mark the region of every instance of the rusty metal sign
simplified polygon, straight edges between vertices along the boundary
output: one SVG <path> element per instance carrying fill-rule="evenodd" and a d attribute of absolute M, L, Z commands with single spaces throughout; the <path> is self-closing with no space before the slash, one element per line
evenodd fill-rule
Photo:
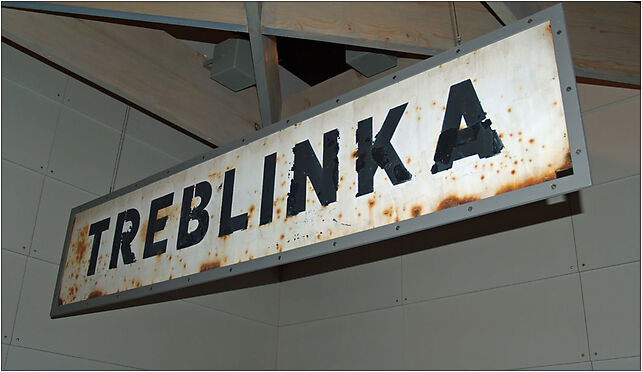
<path fill-rule="evenodd" d="M 561 7 L 506 27 L 489 36 L 457 47 L 378 83 L 287 120 L 200 159 L 158 175 L 73 210 L 52 309 L 52 317 L 74 314 L 107 302 L 117 302 L 127 297 L 189 285 L 189 279 L 211 280 L 297 260 L 454 221 L 578 189 L 591 183 Z"/>

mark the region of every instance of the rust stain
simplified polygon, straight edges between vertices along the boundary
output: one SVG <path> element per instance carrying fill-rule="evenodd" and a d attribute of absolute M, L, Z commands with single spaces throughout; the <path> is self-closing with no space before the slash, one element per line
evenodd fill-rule
<path fill-rule="evenodd" d="M 249 207 L 248 214 L 248 219 L 250 219 L 252 215 L 256 208 L 253 204 Z"/>
<path fill-rule="evenodd" d="M 99 290 L 94 290 L 88 295 L 88 299 L 104 296 L 106 294 L 103 291 Z"/>
<path fill-rule="evenodd" d="M 343 217 L 342 213 L 339 213 L 338 215 L 338 219 L 339 217 L 340 219 Z"/>
<path fill-rule="evenodd" d="M 375 203 L 376 203 L 376 199 L 374 198 L 370 198 L 372 199 L 368 199 L 368 204 L 370 208 L 374 207 Z"/>
<path fill-rule="evenodd" d="M 546 29 L 548 33 L 552 35 L 552 32 L 551 25 L 549 24 Z"/>
<path fill-rule="evenodd" d="M 468 203 L 473 202 L 479 200 L 478 198 L 474 197 L 466 197 L 450 196 L 441 201 L 436 210 L 437 211 L 449 208 Z"/>
<path fill-rule="evenodd" d="M 529 138 L 529 143 L 533 144 L 535 141 L 534 137 L 533 139 L 532 137 L 530 140 Z"/>
<path fill-rule="evenodd" d="M 411 213 L 413 217 L 417 217 L 421 215 L 422 210 L 422 206 L 418 205 L 417 206 L 413 206 L 411 210 Z"/>
<path fill-rule="evenodd" d="M 483 175 L 481 175 L 480 179 L 483 181 L 485 178 L 485 176 Z"/>
<path fill-rule="evenodd" d="M 74 247 L 75 260 L 78 265 L 80 265 L 85 255 L 89 248 L 89 242 L 87 241 L 89 230 L 89 225 L 87 225 L 81 229 L 76 243 L 72 244 L 72 247 Z"/>
<path fill-rule="evenodd" d="M 210 270 L 215 269 L 221 266 L 219 260 L 214 260 L 216 261 L 211 261 L 203 263 L 200 267 L 199 273 L 200 272 L 202 272 Z"/>
<path fill-rule="evenodd" d="M 566 153 L 566 155 L 564 164 L 559 168 L 555 171 L 559 171 L 566 170 L 572 168 L 572 161 L 570 151 Z"/>
<path fill-rule="evenodd" d="M 517 172 L 514 170 L 515 169 L 511 170 L 511 174 L 513 175 Z"/>
<path fill-rule="evenodd" d="M 280 236 L 280 240 L 284 240 L 285 236 L 286 235 L 282 234 Z"/>
<path fill-rule="evenodd" d="M 437 102 L 436 104 L 436 101 L 432 101 L 432 106 L 436 106 Z"/>
<path fill-rule="evenodd" d="M 352 152 L 351 157 L 356 159 L 358 155 L 358 150 L 356 150 Z"/>
<path fill-rule="evenodd" d="M 393 213 L 394 212 L 392 207 L 390 207 L 388 208 L 383 211 L 383 215 L 387 217 L 392 217 Z"/>
<path fill-rule="evenodd" d="M 409 164 L 410 164 L 412 160 L 410 156 L 409 155 L 406 159 L 406 163 Z"/>

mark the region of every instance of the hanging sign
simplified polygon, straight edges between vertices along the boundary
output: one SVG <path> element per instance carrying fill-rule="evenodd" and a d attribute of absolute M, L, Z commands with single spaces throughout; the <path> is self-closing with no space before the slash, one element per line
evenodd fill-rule
<path fill-rule="evenodd" d="M 588 168 L 575 167 L 575 160 L 585 164 L 585 153 L 575 151 L 584 141 L 573 79 L 567 90 L 560 77 L 559 44 L 568 46 L 565 37 L 557 41 L 554 31 L 562 28 L 548 20 L 513 27 L 523 29 L 496 42 L 480 41 L 481 47 L 464 45 L 442 57 L 433 57 L 405 75 L 401 71 L 382 87 L 350 100 L 338 98 L 329 109 L 301 120 L 285 121 L 227 148 L 219 148 L 211 157 L 128 189 L 73 210 L 51 315 L 63 315 L 92 307 L 93 301 L 116 302 L 131 292 L 139 296 L 163 289 L 167 284 L 190 285 L 186 278 L 213 279 L 302 259 L 309 247 L 309 257 L 500 209 L 589 185 Z M 569 140 L 569 112 L 573 123 L 573 149 Z M 346 238 L 370 231 L 379 231 L 377 238 L 361 234 L 351 240 Z M 564 183 L 560 175 L 568 175 L 575 183 Z M 563 67 L 568 73 L 570 58 Z"/>

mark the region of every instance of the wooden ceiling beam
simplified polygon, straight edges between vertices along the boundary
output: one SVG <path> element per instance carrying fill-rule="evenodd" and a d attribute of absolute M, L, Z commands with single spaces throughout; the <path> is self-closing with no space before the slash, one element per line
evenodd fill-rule
<path fill-rule="evenodd" d="M 12 9 L 2 8 L 2 36 L 13 42 L 139 106 L 216 145 L 224 144 L 254 131 L 256 123 L 260 123 L 256 89 L 251 88 L 235 93 L 210 79 L 209 72 L 203 66 L 205 58 L 165 32 L 157 30 Z"/>

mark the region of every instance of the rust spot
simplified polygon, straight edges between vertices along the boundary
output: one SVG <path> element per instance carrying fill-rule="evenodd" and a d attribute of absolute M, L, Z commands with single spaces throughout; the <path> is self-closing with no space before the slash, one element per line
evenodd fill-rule
<path fill-rule="evenodd" d="M 281 184 L 281 187 L 285 187 L 286 183 L 284 180 Z"/>
<path fill-rule="evenodd" d="M 542 145 L 541 148 L 544 149 L 545 147 L 545 145 Z"/>
<path fill-rule="evenodd" d="M 410 164 L 412 159 L 410 159 L 412 158 L 408 156 L 406 160 L 406 163 L 409 164 Z"/>
<path fill-rule="evenodd" d="M 514 170 L 515 169 L 511 170 L 511 174 L 513 175 L 517 172 Z"/>
<path fill-rule="evenodd" d="M 548 26 L 547 24 L 547 32 L 552 35 L 552 31 L 550 23 Z"/>
<path fill-rule="evenodd" d="M 518 138 L 520 139 L 517 141 L 521 143 L 522 142 L 522 138 Z"/>
<path fill-rule="evenodd" d="M 442 106 L 442 111 L 445 111 L 446 107 L 444 106 Z"/>
<path fill-rule="evenodd" d="M 516 161 L 515 159 L 514 164 L 517 165 L 518 163 L 517 159 Z"/>
<path fill-rule="evenodd" d="M 371 208 L 375 205 L 376 201 L 376 199 L 374 198 L 370 198 L 372 199 L 368 199 L 368 203 L 370 208 Z"/>
<path fill-rule="evenodd" d="M 383 211 L 383 215 L 387 217 L 391 217 L 393 214 L 393 209 L 394 208 L 390 207 L 388 208 Z"/>
<path fill-rule="evenodd" d="M 485 176 L 483 175 L 481 175 L 480 179 L 483 181 L 485 178 Z"/>
<path fill-rule="evenodd" d="M 277 217 L 281 214 L 281 209 L 279 208 L 276 209 Z"/>
<path fill-rule="evenodd" d="M 550 180 L 555 178 L 554 172 L 538 177 L 531 177 L 522 182 L 506 185 L 499 189 L 496 193 L 496 195 L 526 187 Z"/>
<path fill-rule="evenodd" d="M 253 258 L 253 257 L 251 254 L 249 257 L 249 260 L 252 260 Z"/>
<path fill-rule="evenodd" d="M 421 215 L 422 210 L 422 206 L 418 205 L 417 206 L 413 206 L 411 210 L 411 213 L 413 217 L 417 217 L 420 215 Z"/>
<path fill-rule="evenodd" d="M 554 101 L 553 104 L 553 106 L 556 106 L 558 104 L 557 101 Z"/>
<path fill-rule="evenodd" d="M 361 217 L 361 213 L 359 211 L 358 216 L 359 217 Z"/>
<path fill-rule="evenodd" d="M 339 217 L 340 219 L 343 217 L 342 213 L 339 213 L 338 215 L 338 219 Z"/>
<path fill-rule="evenodd" d="M 341 176 L 340 179 L 340 181 L 343 181 L 344 180 L 344 176 Z"/>
<path fill-rule="evenodd" d="M 320 240 L 321 239 L 321 235 L 319 234 L 317 234 L 317 240 Z"/>
<path fill-rule="evenodd" d="M 451 196 L 441 201 L 436 210 L 438 211 L 441 210 L 472 202 L 479 200 L 478 198 L 474 197 L 463 197 L 461 198 L 457 196 Z"/>
<path fill-rule="evenodd" d="M 532 137 L 530 140 L 529 138 L 529 143 L 533 144 L 535 141 L 534 137 L 533 139 Z"/>
<path fill-rule="evenodd" d="M 505 137 L 504 136 L 504 133 L 500 133 L 499 136 L 501 138 Z"/>
<path fill-rule="evenodd" d="M 78 239 L 76 243 L 72 244 L 72 248 L 75 248 L 74 252 L 75 254 L 75 260 L 78 265 L 80 265 L 89 247 L 89 242 L 87 241 L 89 230 L 89 225 L 87 225 L 81 229 L 79 233 Z"/>
<path fill-rule="evenodd" d="M 436 104 L 436 101 L 432 101 L 432 106 L 436 106 L 437 102 Z"/>
<path fill-rule="evenodd" d="M 512 137 L 513 137 L 513 133 L 509 133 L 509 136 Z"/>
<path fill-rule="evenodd" d="M 548 162 L 547 167 L 551 168 L 549 167 L 552 167 L 552 165 L 553 164 L 549 163 Z"/>
<path fill-rule="evenodd" d="M 170 281 L 171 279 L 172 281 L 173 277 L 170 273 L 169 278 Z"/>
<path fill-rule="evenodd" d="M 519 131 L 518 134 L 520 136 L 522 136 L 523 132 L 521 131 Z"/>
<path fill-rule="evenodd" d="M 357 158 L 358 154 L 358 150 L 354 150 L 356 151 L 352 152 L 351 157 L 353 158 Z"/>
<path fill-rule="evenodd" d="M 249 215 L 251 216 L 251 215 L 255 210 L 255 206 L 252 204 L 249 209 L 248 212 Z"/>
<path fill-rule="evenodd" d="M 474 78 L 473 82 L 477 82 L 478 79 L 476 78 Z"/>
<path fill-rule="evenodd" d="M 141 287 L 142 285 L 143 284 L 139 281 L 136 281 L 134 284 L 135 287 Z"/>
<path fill-rule="evenodd" d="M 91 291 L 91 292 L 87 298 L 88 299 L 96 297 L 104 296 L 105 294 L 106 293 L 98 289 L 95 290 Z"/>
<path fill-rule="evenodd" d="M 203 263 L 200 267 L 200 271 L 198 272 L 202 272 L 218 268 L 219 266 L 220 268 L 220 263 L 219 259 L 214 261 L 207 262 Z"/>
<path fill-rule="evenodd" d="M 329 234 L 331 237 L 333 233 L 331 229 L 328 229 Z"/>
<path fill-rule="evenodd" d="M 280 240 L 283 240 L 285 237 L 285 235 L 283 234 L 280 235 Z"/>

